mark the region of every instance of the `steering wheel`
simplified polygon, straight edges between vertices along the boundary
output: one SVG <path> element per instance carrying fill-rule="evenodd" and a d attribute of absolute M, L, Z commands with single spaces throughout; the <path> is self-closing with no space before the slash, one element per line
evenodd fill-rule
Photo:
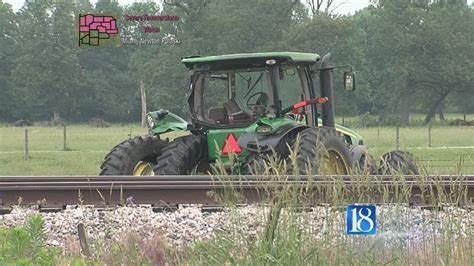
<path fill-rule="evenodd" d="M 249 97 L 247 100 L 246 104 L 248 108 L 248 109 L 252 110 L 254 106 L 261 105 L 266 105 L 266 103 L 263 103 L 263 101 L 268 100 L 268 95 L 264 92 L 258 92 L 249 96 Z M 257 95 L 258 97 L 255 102 L 256 103 L 251 103 L 251 100 L 255 98 L 256 98 Z"/>

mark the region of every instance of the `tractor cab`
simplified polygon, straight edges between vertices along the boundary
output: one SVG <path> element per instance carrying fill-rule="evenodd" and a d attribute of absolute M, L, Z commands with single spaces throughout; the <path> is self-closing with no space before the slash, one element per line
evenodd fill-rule
<path fill-rule="evenodd" d="M 306 114 L 297 117 L 293 112 L 282 113 L 284 109 L 296 103 L 316 97 L 311 75 L 312 69 L 320 59 L 319 55 L 307 53 L 281 53 L 238 54 L 218 56 L 184 58 L 182 62 L 193 71 L 191 86 L 192 91 L 189 101 L 192 113 L 192 119 L 195 126 L 209 129 L 232 128 L 240 128 L 250 125 L 263 117 L 277 118 L 284 117 L 309 125 L 316 125 L 316 109 L 310 111 Z"/>
<path fill-rule="evenodd" d="M 209 157 L 211 161 L 222 155 L 227 155 L 230 145 L 238 140 L 238 149 L 230 149 L 242 158 L 247 157 L 247 151 L 268 151 L 274 148 L 286 135 L 300 131 L 308 127 L 317 127 L 319 114 L 316 105 L 328 105 L 327 109 L 322 106 L 322 125 L 335 128 L 332 101 L 332 85 L 331 74 L 332 68 L 327 67 L 327 62 L 321 60 L 319 55 L 311 53 L 283 52 L 273 52 L 271 53 L 238 54 L 215 56 L 183 58 L 182 62 L 192 71 L 189 102 L 192 122 L 191 130 L 204 132 L 207 136 L 208 142 Z M 320 86 L 326 90 L 316 91 L 317 79 L 321 79 Z M 352 85 L 354 76 L 345 74 L 352 79 L 347 85 Z"/>

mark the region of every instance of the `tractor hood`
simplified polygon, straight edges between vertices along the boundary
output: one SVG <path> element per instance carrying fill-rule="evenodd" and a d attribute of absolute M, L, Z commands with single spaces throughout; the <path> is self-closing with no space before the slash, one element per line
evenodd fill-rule
<path fill-rule="evenodd" d="M 346 136 L 350 137 L 352 145 L 363 145 L 363 140 L 362 136 L 353 130 L 350 129 L 341 125 L 335 124 L 335 126 L 336 130 L 342 133 Z M 322 124 L 322 123 L 321 119 L 318 119 L 318 125 L 321 126 Z"/>
<path fill-rule="evenodd" d="M 177 131 L 186 130 L 188 123 L 184 119 L 177 115 L 167 110 L 161 109 L 159 111 L 149 112 L 147 115 L 147 123 L 149 128 L 152 133 L 157 134 L 161 134 L 173 131 Z"/>

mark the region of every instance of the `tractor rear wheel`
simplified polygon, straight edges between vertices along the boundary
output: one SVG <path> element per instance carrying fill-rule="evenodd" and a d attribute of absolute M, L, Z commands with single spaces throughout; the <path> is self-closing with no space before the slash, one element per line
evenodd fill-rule
<path fill-rule="evenodd" d="M 204 172 L 208 170 L 207 155 L 207 144 L 205 136 L 190 135 L 177 138 L 164 148 L 161 155 L 157 159 L 157 164 L 153 172 L 157 175 L 188 175 L 197 172 Z"/>
<path fill-rule="evenodd" d="M 278 170 L 288 171 L 287 169 L 291 163 L 289 159 L 290 152 L 290 148 L 293 147 L 297 135 L 299 131 L 293 131 L 286 135 L 285 135 L 271 152 L 260 153 L 256 152 L 249 152 L 249 155 L 246 157 L 244 165 L 245 173 L 253 175 L 269 175 L 278 174 Z M 286 161 L 286 168 L 282 166 L 284 161 Z"/>
<path fill-rule="evenodd" d="M 292 149 L 296 151 L 296 162 L 291 163 L 293 169 L 290 169 L 290 174 L 299 174 L 303 175 L 310 174 L 339 175 L 345 175 L 350 174 L 351 164 L 352 166 L 351 155 L 349 149 L 349 145 L 336 133 L 335 129 L 326 127 L 319 127 L 315 128 L 309 128 L 302 131 L 298 140 L 294 145 Z"/>
<path fill-rule="evenodd" d="M 382 155 L 380 163 L 379 174 L 384 175 L 402 174 L 405 175 L 419 175 L 419 169 L 414 158 L 412 154 L 407 152 L 396 150 L 397 151 L 392 151 Z"/>
<path fill-rule="evenodd" d="M 151 135 L 147 135 L 143 136 L 138 136 L 132 139 L 126 140 L 117 145 L 105 156 L 104 161 L 101 166 L 101 170 L 100 175 L 136 175 L 140 176 L 145 175 L 153 175 L 153 167 L 156 163 L 156 158 L 161 154 L 163 147 L 167 146 L 167 141 L 160 140 L 159 136 Z"/>

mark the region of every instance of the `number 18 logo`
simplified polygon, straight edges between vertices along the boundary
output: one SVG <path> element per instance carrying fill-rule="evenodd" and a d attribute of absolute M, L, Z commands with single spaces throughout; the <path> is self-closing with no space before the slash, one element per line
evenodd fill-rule
<path fill-rule="evenodd" d="M 349 205 L 347 208 L 347 234 L 376 234 L 376 206 L 365 206 Z"/>

